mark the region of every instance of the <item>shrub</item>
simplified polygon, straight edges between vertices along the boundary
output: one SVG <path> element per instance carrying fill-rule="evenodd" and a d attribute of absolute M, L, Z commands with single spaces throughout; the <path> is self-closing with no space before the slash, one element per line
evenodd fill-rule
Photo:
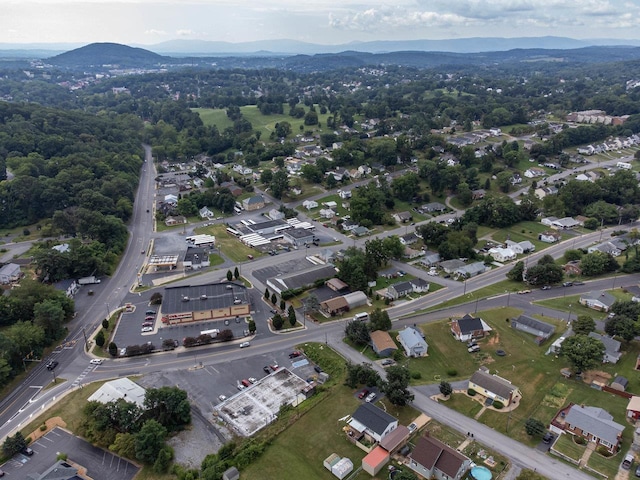
<path fill-rule="evenodd" d="M 612 456 L 612 453 L 608 450 L 603 445 L 599 445 L 596 449 L 597 453 L 598 453 L 603 456 L 607 457 L 607 458 Z"/>
<path fill-rule="evenodd" d="M 472 397 L 476 395 L 476 394 L 475 390 L 474 390 L 470 388 L 467 390 L 467 394 Z"/>
<path fill-rule="evenodd" d="M 416 380 L 421 379 L 421 373 L 417 371 L 413 371 L 415 372 L 411 372 L 411 378 Z"/>
<path fill-rule="evenodd" d="M 46 424 L 42 424 L 39 428 L 40 428 L 40 431 L 46 431 L 47 428 Z"/>
<path fill-rule="evenodd" d="M 102 324 L 103 329 L 108 329 L 109 327 L 109 320 L 107 319 L 103 319 Z"/>
<path fill-rule="evenodd" d="M 160 293 L 153 293 L 150 299 L 150 304 L 153 305 L 158 305 L 162 303 L 162 294 Z"/>
<path fill-rule="evenodd" d="M 495 408 L 499 410 L 503 408 L 504 408 L 504 404 L 502 402 L 498 401 L 494 401 L 492 405 Z"/>
<path fill-rule="evenodd" d="M 454 377 L 458 375 L 458 373 L 456 369 L 451 369 L 447 370 L 447 375 L 451 377 Z"/>
<path fill-rule="evenodd" d="M 108 348 L 109 354 L 112 356 L 116 356 L 118 352 L 118 348 L 116 344 L 114 342 L 110 342 Z"/>
<path fill-rule="evenodd" d="M 585 445 L 586 443 L 586 439 L 583 437 L 574 436 L 574 442 L 580 445 Z"/>
<path fill-rule="evenodd" d="M 104 330 L 100 330 L 96 336 L 95 338 L 95 342 L 98 347 L 103 347 L 105 343 L 105 337 L 103 331 Z"/>

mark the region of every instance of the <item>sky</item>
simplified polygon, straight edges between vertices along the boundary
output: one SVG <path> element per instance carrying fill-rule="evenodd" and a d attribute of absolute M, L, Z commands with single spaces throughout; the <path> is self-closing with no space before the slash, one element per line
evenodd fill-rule
<path fill-rule="evenodd" d="M 287 39 L 329 45 L 361 41 L 467 38 L 472 37 L 525 37 L 553 35 L 576 38 L 603 38 L 640 39 L 640 0 L 304 0 L 4 0 L 0 0 L 0 43 L 68 43 L 116 42 L 125 44 L 152 45 L 174 39 L 191 39 L 234 42 Z"/>

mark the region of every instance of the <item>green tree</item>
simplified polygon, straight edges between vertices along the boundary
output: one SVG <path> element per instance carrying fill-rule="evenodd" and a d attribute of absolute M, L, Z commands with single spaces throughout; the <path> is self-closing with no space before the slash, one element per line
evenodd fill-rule
<path fill-rule="evenodd" d="M 226 274 L 226 277 L 229 282 L 233 280 L 233 272 L 232 274 L 231 270 L 228 270 Z"/>
<path fill-rule="evenodd" d="M 18 431 L 12 436 L 7 436 L 3 443 L 2 450 L 5 457 L 11 457 L 22 450 L 27 446 L 26 440 L 20 431 Z"/>
<path fill-rule="evenodd" d="M 105 319 L 102 320 L 102 328 L 106 330 L 109 328 L 109 320 L 105 318 Z"/>
<path fill-rule="evenodd" d="M 586 335 L 594 331 L 596 327 L 595 320 L 591 317 L 587 315 L 579 315 L 576 320 L 572 324 L 572 329 L 575 334 Z"/>
<path fill-rule="evenodd" d="M 173 453 L 171 448 L 165 445 L 159 452 L 156 460 L 153 465 L 153 472 L 159 474 L 163 474 L 167 472 L 171 463 L 173 457 Z"/>
<path fill-rule="evenodd" d="M 593 369 L 599 366 L 602 362 L 605 351 L 605 347 L 601 341 L 590 337 L 586 335 L 574 335 L 564 340 L 561 346 L 560 352 L 562 356 L 566 357 L 573 367 L 575 371 L 585 371 Z"/>
<path fill-rule="evenodd" d="M 272 293 L 271 298 L 271 303 L 275 306 L 277 302 L 277 297 L 275 293 L 276 292 Z"/>
<path fill-rule="evenodd" d="M 452 386 L 449 382 L 442 380 L 439 386 L 439 390 L 440 392 L 443 396 L 448 397 L 452 394 L 453 390 Z"/>
<path fill-rule="evenodd" d="M 264 297 L 264 299 L 268 301 L 270 297 L 270 293 L 268 289 L 269 288 L 265 288 Z"/>
<path fill-rule="evenodd" d="M 618 268 L 618 264 L 613 256 L 609 254 L 598 251 L 584 255 L 581 260 L 580 265 L 583 275 L 590 276 L 595 276 L 614 271 Z"/>
<path fill-rule="evenodd" d="M 407 368 L 395 365 L 388 368 L 387 371 L 387 379 L 382 389 L 388 399 L 393 405 L 402 406 L 406 405 L 412 401 L 414 397 L 409 391 L 408 389 L 410 378 L 409 372 Z"/>
<path fill-rule="evenodd" d="M 42 327 L 45 334 L 45 341 L 49 342 L 59 337 L 63 330 L 63 323 L 65 319 L 65 314 L 61 305 L 54 299 L 48 299 L 34 305 L 34 323 Z"/>
<path fill-rule="evenodd" d="M 284 311 L 286 307 L 286 303 L 285 300 L 281 298 L 279 306 L 281 311 L 285 312 Z"/>
<path fill-rule="evenodd" d="M 95 341 L 96 345 L 101 348 L 104 346 L 105 342 L 105 336 L 103 330 L 101 330 L 96 334 Z"/>
<path fill-rule="evenodd" d="M 110 355 L 115 357 L 116 356 L 118 352 L 118 348 L 115 342 L 110 342 L 108 348 L 108 350 Z"/>
<path fill-rule="evenodd" d="M 135 452 L 136 458 L 144 463 L 152 465 L 158 457 L 158 455 L 164 445 L 164 440 L 167 434 L 167 429 L 154 419 L 149 419 L 143 424 L 140 430 L 135 436 Z"/>
<path fill-rule="evenodd" d="M 525 266 L 523 261 L 518 261 L 515 265 L 507 274 L 507 278 L 510 280 L 519 282 L 523 282 L 523 277 Z"/>
<path fill-rule="evenodd" d="M 622 338 L 627 342 L 633 340 L 640 330 L 636 321 L 624 315 L 616 315 L 616 316 L 607 320 L 605 324 L 605 333 L 611 336 L 618 336 Z"/>
<path fill-rule="evenodd" d="M 270 169 L 264 169 L 261 174 L 260 177 L 260 182 L 264 185 L 270 185 L 273 179 L 273 171 Z"/>
<path fill-rule="evenodd" d="M 288 319 L 291 326 L 291 328 L 295 326 L 297 322 L 296 313 L 294 308 L 293 305 L 289 305 L 288 310 Z"/>
<path fill-rule="evenodd" d="M 145 416 L 156 420 L 170 431 L 173 431 L 191 422 L 191 409 L 186 391 L 176 387 L 163 387 L 147 390 L 145 396 L 144 405 L 146 409 Z"/>
<path fill-rule="evenodd" d="M 234 279 L 238 280 L 240 276 L 239 271 L 237 265 L 234 270 L 234 271 L 233 275 Z"/>
<path fill-rule="evenodd" d="M 555 264 L 542 263 L 539 261 L 537 265 L 529 267 L 526 272 L 526 281 L 531 285 L 535 285 L 535 286 L 552 284 L 557 283 L 562 281 L 563 275 L 562 267 Z"/>
<path fill-rule="evenodd" d="M 526 420 L 525 425 L 525 430 L 528 435 L 533 436 L 542 436 L 546 429 L 544 423 L 537 419 L 532 417 L 531 417 Z"/>
<path fill-rule="evenodd" d="M 279 313 L 276 313 L 272 318 L 272 324 L 274 329 L 278 331 L 281 330 L 284 324 L 284 321 L 282 317 Z"/>
<path fill-rule="evenodd" d="M 253 334 L 255 333 L 257 329 L 255 320 L 251 319 L 248 323 L 248 329 L 251 334 Z"/>
<path fill-rule="evenodd" d="M 358 345 L 368 345 L 370 341 L 370 336 L 369 329 L 366 322 L 356 321 L 349 321 L 345 326 L 345 333 L 346 337 L 354 343 Z"/>
<path fill-rule="evenodd" d="M 289 180 L 287 172 L 284 170 L 278 170 L 273 176 L 271 183 L 271 194 L 277 199 L 281 199 L 285 193 L 289 190 Z"/>
<path fill-rule="evenodd" d="M 131 433 L 117 433 L 114 442 L 109 446 L 109 450 L 121 456 L 128 458 L 135 459 L 135 435 Z"/>
<path fill-rule="evenodd" d="M 370 331 L 380 330 L 387 331 L 392 328 L 392 323 L 388 313 L 385 309 L 384 311 L 379 308 L 377 308 L 370 313 Z"/>

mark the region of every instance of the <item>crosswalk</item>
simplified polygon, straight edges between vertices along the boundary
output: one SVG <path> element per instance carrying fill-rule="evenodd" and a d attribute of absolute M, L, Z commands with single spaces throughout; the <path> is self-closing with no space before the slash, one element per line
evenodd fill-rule
<path fill-rule="evenodd" d="M 97 365 L 93 365 L 89 364 L 83 371 L 74 381 L 72 384 L 73 387 L 76 387 L 80 385 L 85 377 L 90 373 L 96 369 Z"/>

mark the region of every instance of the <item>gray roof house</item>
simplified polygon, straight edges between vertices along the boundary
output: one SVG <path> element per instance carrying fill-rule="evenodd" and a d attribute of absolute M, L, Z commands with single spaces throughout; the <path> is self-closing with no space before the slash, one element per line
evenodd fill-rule
<path fill-rule="evenodd" d="M 397 428 L 398 424 L 398 420 L 381 409 L 370 403 L 366 402 L 359 406 L 356 411 L 352 414 L 351 419 L 348 423 L 351 428 L 361 433 L 365 433 L 378 442 L 389 433 Z"/>
<path fill-rule="evenodd" d="M 606 292 L 598 290 L 588 292 L 581 295 L 579 301 L 580 304 L 595 310 L 608 312 L 612 305 L 615 303 L 616 299 L 614 296 Z"/>
<path fill-rule="evenodd" d="M 390 285 L 387 289 L 387 293 L 386 296 L 394 300 L 412 293 L 421 293 L 428 292 L 430 284 L 424 280 L 419 278 Z"/>
<path fill-rule="evenodd" d="M 398 339 L 408 357 L 419 357 L 426 356 L 428 351 L 428 344 L 419 331 L 412 327 L 405 327 L 405 329 L 401 330 L 398 335 Z"/>
<path fill-rule="evenodd" d="M 489 266 L 488 268 L 483 262 L 476 262 L 465 265 L 454 270 L 453 274 L 458 277 L 462 277 L 469 278 L 477 275 L 483 273 L 488 270 Z"/>
<path fill-rule="evenodd" d="M 0 268 L 0 284 L 8 284 L 12 282 L 18 281 L 22 275 L 21 270 L 19 265 L 14 263 L 9 263 Z"/>
<path fill-rule="evenodd" d="M 539 345 L 552 336 L 555 331 L 555 327 L 552 325 L 547 323 L 525 315 L 521 315 L 518 317 L 511 320 L 511 327 L 518 330 L 534 335 L 536 343 Z"/>
<path fill-rule="evenodd" d="M 513 399 L 517 396 L 521 395 L 518 387 L 507 380 L 499 376 L 490 374 L 486 367 L 482 367 L 474 373 L 469 380 L 468 388 L 473 390 L 492 400 L 499 401 L 505 406 L 510 405 Z"/>
<path fill-rule="evenodd" d="M 461 267 L 466 266 L 465 265 L 464 261 L 457 259 L 450 259 L 452 260 L 447 260 L 440 262 L 440 266 L 446 273 L 451 274 L 457 269 Z"/>
<path fill-rule="evenodd" d="M 613 420 L 613 416 L 601 408 L 595 407 L 576 405 L 572 405 L 566 414 L 565 419 L 565 431 L 575 435 L 583 436 L 597 444 L 602 445 L 612 452 L 616 452 L 624 429 L 624 426 L 617 423 Z"/>
<path fill-rule="evenodd" d="M 595 332 L 590 332 L 588 336 L 595 339 L 600 340 L 604 345 L 606 350 L 603 359 L 603 363 L 617 363 L 621 357 L 622 353 L 620 352 L 621 342 L 618 341 L 608 336 L 602 335 Z"/>
<path fill-rule="evenodd" d="M 440 257 L 439 253 L 431 251 L 425 251 L 425 255 L 418 262 L 426 266 L 431 266 L 436 264 L 440 261 Z"/>

